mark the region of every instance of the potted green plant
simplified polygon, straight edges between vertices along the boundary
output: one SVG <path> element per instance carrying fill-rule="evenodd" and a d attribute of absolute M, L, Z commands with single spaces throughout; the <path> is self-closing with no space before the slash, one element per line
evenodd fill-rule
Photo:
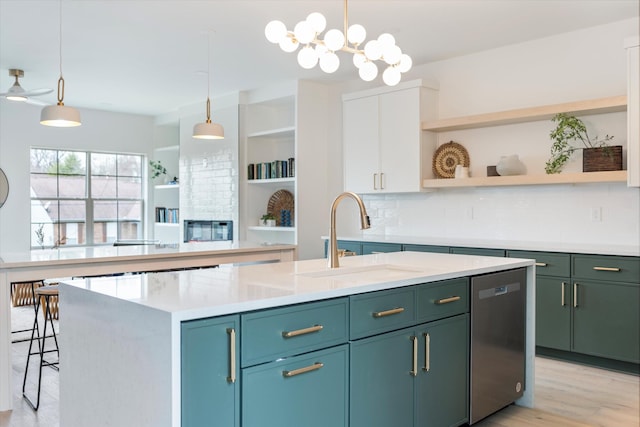
<path fill-rule="evenodd" d="M 265 226 L 269 226 L 271 227 L 276 226 L 276 218 L 273 214 L 269 213 L 263 214 L 260 220 L 261 225 Z"/>
<path fill-rule="evenodd" d="M 549 133 L 553 141 L 551 148 L 551 158 L 546 162 L 545 169 L 547 174 L 559 173 L 574 152 L 579 149 L 583 149 L 583 171 L 585 172 L 622 169 L 622 146 L 609 146 L 609 142 L 615 137 L 607 135 L 603 138 L 591 138 L 583 121 L 575 116 L 564 113 L 555 114 L 552 120 L 557 126 Z"/>
<path fill-rule="evenodd" d="M 149 164 L 151 172 L 151 178 L 154 179 L 162 175 L 167 175 L 167 171 L 165 167 L 162 165 L 160 160 L 156 161 L 150 159 Z"/>

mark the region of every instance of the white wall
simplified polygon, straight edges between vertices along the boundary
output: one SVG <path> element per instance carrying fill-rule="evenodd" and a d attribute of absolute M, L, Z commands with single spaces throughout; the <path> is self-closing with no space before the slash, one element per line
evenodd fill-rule
<path fill-rule="evenodd" d="M 537 186 L 443 190 L 433 193 L 403 195 L 365 196 L 373 227 L 365 234 L 416 235 L 452 238 L 501 239 L 521 241 L 630 245 L 637 247 L 640 239 L 640 190 L 617 184 L 598 184 Z M 439 117 L 444 118 L 626 94 L 627 81 L 624 39 L 638 33 L 638 18 L 433 63 L 415 69 L 406 79 L 423 78 L 439 82 Z M 549 121 L 439 134 L 439 144 L 453 140 L 465 146 L 470 154 L 472 175 L 485 176 L 487 165 L 495 164 L 501 155 L 519 154 L 526 165 L 529 173 L 544 174 L 544 163 L 549 156 L 550 142 L 548 135 L 554 125 Z M 623 112 L 605 115 L 585 117 L 585 121 L 593 133 L 615 135 L 614 142 L 626 146 L 626 116 Z M 342 234 L 358 233 L 354 220 L 345 220 L 349 227 L 339 229 Z M 579 155 L 567 166 L 566 171 L 578 171 L 582 167 Z M 349 90 L 361 89 L 361 83 L 350 83 Z"/>
<path fill-rule="evenodd" d="M 84 109 L 80 109 L 82 126 L 74 128 L 55 128 L 39 125 L 41 107 L 33 105 L 2 100 L 0 102 L 0 166 L 6 174 L 9 181 L 10 191 L 8 199 L 0 211 L 0 252 L 25 251 L 30 249 L 30 223 L 29 172 L 30 168 L 29 151 L 31 147 L 89 150 L 105 152 L 117 152 L 150 155 L 153 147 L 154 124 L 152 117 L 123 114 Z"/>

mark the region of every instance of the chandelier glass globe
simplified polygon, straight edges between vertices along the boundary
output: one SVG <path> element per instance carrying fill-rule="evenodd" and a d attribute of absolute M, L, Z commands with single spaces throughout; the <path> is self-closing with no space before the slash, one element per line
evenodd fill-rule
<path fill-rule="evenodd" d="M 311 24 L 312 27 L 316 34 L 322 33 L 326 28 L 326 18 L 322 14 L 317 12 L 313 12 L 307 16 L 306 21 Z"/>
<path fill-rule="evenodd" d="M 350 43 L 356 45 L 361 44 L 365 40 L 366 36 L 366 31 L 363 26 L 358 24 L 354 24 L 349 27 L 347 31 L 347 38 Z"/>
<path fill-rule="evenodd" d="M 378 74 L 378 70 L 376 64 L 370 61 L 366 61 L 359 69 L 359 74 L 360 78 L 364 81 L 371 81 L 376 78 Z"/>
<path fill-rule="evenodd" d="M 308 69 L 314 68 L 318 61 L 318 56 L 316 51 L 313 47 L 309 46 L 304 46 L 298 53 L 297 57 L 299 65 L 303 68 Z"/>
<path fill-rule="evenodd" d="M 275 44 L 278 43 L 286 37 L 287 31 L 285 24 L 277 20 L 269 22 L 265 28 L 265 35 L 268 41 Z"/>
<path fill-rule="evenodd" d="M 334 29 L 330 29 L 325 35 L 324 41 L 325 45 L 329 50 L 334 51 L 340 50 L 344 45 L 345 38 L 343 34 L 340 30 Z"/>
<path fill-rule="evenodd" d="M 400 82 L 401 78 L 401 73 L 396 67 L 390 66 L 383 72 L 383 82 L 389 86 L 394 86 L 398 84 Z"/>
<path fill-rule="evenodd" d="M 339 57 L 333 52 L 329 51 L 320 57 L 320 67 L 324 72 L 329 74 L 334 72 L 338 69 L 340 64 Z"/>

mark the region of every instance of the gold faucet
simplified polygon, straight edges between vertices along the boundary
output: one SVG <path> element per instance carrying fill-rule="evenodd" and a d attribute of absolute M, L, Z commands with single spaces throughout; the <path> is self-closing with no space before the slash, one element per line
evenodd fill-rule
<path fill-rule="evenodd" d="M 370 222 L 362 199 L 356 194 L 352 192 L 343 192 L 335 198 L 331 206 L 330 217 L 330 235 L 329 240 L 328 263 L 329 268 L 335 268 L 339 267 L 339 260 L 336 235 L 336 210 L 340 201 L 346 197 L 351 197 L 357 202 L 360 210 L 361 229 L 366 229 L 370 228 Z"/>

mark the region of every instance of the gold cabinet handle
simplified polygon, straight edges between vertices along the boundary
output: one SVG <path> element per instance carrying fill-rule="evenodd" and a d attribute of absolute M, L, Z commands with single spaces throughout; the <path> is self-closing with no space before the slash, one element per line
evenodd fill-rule
<path fill-rule="evenodd" d="M 574 283 L 573 296 L 573 307 L 578 307 L 578 283 Z"/>
<path fill-rule="evenodd" d="M 355 256 L 356 254 L 356 252 L 347 250 L 345 249 L 338 249 L 338 256 L 340 257 L 351 256 Z"/>
<path fill-rule="evenodd" d="M 384 311 L 376 312 L 372 314 L 374 318 L 379 318 L 383 317 L 397 314 L 402 313 L 405 309 L 402 307 L 392 309 Z"/>
<path fill-rule="evenodd" d="M 423 333 L 423 337 L 425 338 L 425 361 L 423 369 L 424 371 L 429 372 L 430 370 L 430 334 L 428 333 Z"/>
<path fill-rule="evenodd" d="M 297 330 L 291 331 L 283 331 L 281 335 L 285 338 L 289 338 L 307 334 L 317 332 L 323 329 L 323 325 L 314 325 L 314 326 Z"/>
<path fill-rule="evenodd" d="M 562 282 L 561 285 L 561 306 L 563 306 L 564 307 L 566 305 L 565 300 L 565 290 L 566 282 Z"/>
<path fill-rule="evenodd" d="M 288 378 L 309 372 L 317 370 L 323 367 L 324 365 L 323 363 L 317 362 L 312 365 L 297 369 L 289 371 L 286 370 L 282 372 L 283 377 Z"/>
<path fill-rule="evenodd" d="M 377 187 L 377 173 L 374 173 L 373 176 L 373 182 L 374 184 L 373 189 L 375 190 L 379 189 Z"/>
<path fill-rule="evenodd" d="M 231 383 L 235 383 L 236 379 L 236 334 L 234 328 L 227 328 L 227 332 L 229 335 L 230 354 L 229 371 L 229 375 L 227 378 L 227 382 Z"/>
<path fill-rule="evenodd" d="M 620 272 L 621 270 L 620 268 L 612 267 L 601 267 L 595 266 L 594 265 L 593 270 L 598 271 L 603 271 L 616 272 Z"/>
<path fill-rule="evenodd" d="M 383 181 L 384 177 L 384 173 L 380 173 L 380 189 L 383 190 L 384 190 L 384 183 Z"/>
<path fill-rule="evenodd" d="M 537 262 L 536 261 L 535 266 L 540 267 L 546 267 L 547 265 L 547 263 Z"/>
<path fill-rule="evenodd" d="M 413 377 L 417 376 L 418 371 L 417 362 L 418 364 L 417 358 L 418 360 L 418 340 L 416 336 L 412 336 L 411 339 L 412 340 L 413 352 L 412 369 L 410 373 Z"/>
<path fill-rule="evenodd" d="M 439 305 L 445 304 L 457 301 L 461 299 L 461 297 L 459 296 L 451 296 L 451 297 L 439 299 L 434 301 L 434 304 Z"/>

